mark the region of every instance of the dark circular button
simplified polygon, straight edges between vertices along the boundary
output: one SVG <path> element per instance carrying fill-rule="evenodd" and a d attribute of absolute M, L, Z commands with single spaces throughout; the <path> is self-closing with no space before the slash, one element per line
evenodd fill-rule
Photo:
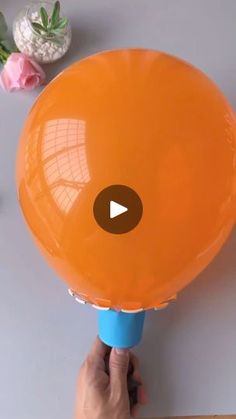
<path fill-rule="evenodd" d="M 135 191 L 129 187 L 124 185 L 110 185 L 101 191 L 97 196 L 94 203 L 93 210 L 94 216 L 96 221 L 101 228 L 110 233 L 119 234 L 127 233 L 137 226 L 142 216 L 143 211 L 143 207 L 141 199 Z"/>

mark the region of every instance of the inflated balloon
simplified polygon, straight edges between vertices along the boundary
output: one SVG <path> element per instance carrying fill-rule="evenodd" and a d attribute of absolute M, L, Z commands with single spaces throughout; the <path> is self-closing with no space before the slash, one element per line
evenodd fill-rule
<path fill-rule="evenodd" d="M 142 327 L 143 310 L 164 306 L 184 287 L 198 275 L 215 256 L 228 236 L 235 222 L 235 188 L 236 122 L 232 110 L 220 91 L 203 73 L 184 61 L 163 53 L 142 49 L 125 49 L 99 53 L 75 63 L 54 79 L 39 96 L 28 117 L 22 133 L 17 161 L 17 180 L 19 200 L 26 220 L 36 242 L 49 264 L 67 284 L 77 298 L 104 309 L 101 319 L 109 319 L 111 339 L 101 333 L 102 339 L 118 346 L 132 346 L 135 342 L 131 313 L 142 313 L 136 316 Z M 121 337 L 125 327 L 129 328 L 126 344 Z M 114 329 L 114 323 L 121 320 L 124 329 Z"/>

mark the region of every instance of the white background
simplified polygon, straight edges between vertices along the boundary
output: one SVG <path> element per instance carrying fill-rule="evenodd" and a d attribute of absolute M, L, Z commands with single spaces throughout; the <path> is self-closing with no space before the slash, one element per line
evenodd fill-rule
<path fill-rule="evenodd" d="M 0 325 L 0 418 L 5 419 L 69 419 L 73 417 L 75 386 L 78 369 L 96 334 L 96 311 L 89 307 L 81 306 L 68 296 L 66 288 L 47 267 L 32 242 L 21 216 L 16 199 L 14 177 L 15 155 L 20 130 L 28 112 L 38 92 L 7 94 L 0 92 Z M 176 304 L 162 312 L 152 312 L 147 316 L 143 342 L 137 349 L 148 390 L 150 402 L 142 412 L 143 416 L 219 414 L 236 414 L 236 237 L 234 233 L 214 261 L 199 278 L 181 293 Z M 70 63 L 100 50 L 121 47 L 146 47 L 163 50 L 188 60 L 203 70 L 217 83 L 234 106 L 236 106 L 236 0 L 64 0 L 64 10 L 71 19 L 73 27 L 73 42 L 69 54 L 57 64 L 44 66 L 50 79 Z M 0 7 L 11 24 L 18 9 L 25 4 L 22 0 L 1 0 Z"/>

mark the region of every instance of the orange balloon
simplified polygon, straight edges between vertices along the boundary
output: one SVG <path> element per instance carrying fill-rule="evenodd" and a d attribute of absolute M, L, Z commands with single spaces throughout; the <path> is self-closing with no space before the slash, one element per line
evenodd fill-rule
<path fill-rule="evenodd" d="M 203 73 L 184 61 L 160 52 L 142 49 L 122 49 L 95 54 L 72 65 L 53 80 L 41 93 L 28 116 L 21 137 L 17 161 L 17 180 L 19 200 L 26 220 L 36 242 L 49 264 L 81 298 L 93 304 L 126 310 L 147 309 L 163 305 L 198 275 L 215 256 L 228 236 L 235 222 L 235 191 L 236 123 L 234 114 L 221 92 Z M 105 231 L 94 218 L 94 202 L 101 191 L 111 185 L 126 185 L 137 193 L 142 203 L 142 217 L 132 230 L 118 234 Z"/>

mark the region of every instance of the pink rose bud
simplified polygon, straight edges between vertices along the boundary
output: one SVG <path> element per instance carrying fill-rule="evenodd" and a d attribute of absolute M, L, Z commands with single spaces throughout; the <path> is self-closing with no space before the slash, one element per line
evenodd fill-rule
<path fill-rule="evenodd" d="M 0 75 L 0 84 L 4 90 L 10 92 L 16 90 L 31 90 L 38 86 L 42 84 L 45 79 L 45 74 L 41 67 L 33 60 L 22 53 L 12 53 L 9 57 Z"/>

